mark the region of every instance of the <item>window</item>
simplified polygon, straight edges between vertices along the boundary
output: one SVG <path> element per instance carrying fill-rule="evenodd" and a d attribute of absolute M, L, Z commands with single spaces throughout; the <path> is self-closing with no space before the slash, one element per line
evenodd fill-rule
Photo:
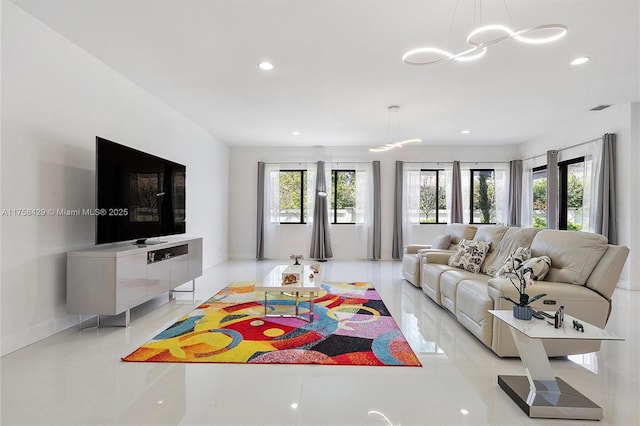
<path fill-rule="evenodd" d="M 583 201 L 586 171 L 585 173 L 585 161 L 584 157 L 577 158 L 558 163 L 559 171 L 559 188 L 560 194 L 558 224 L 559 229 L 568 230 L 581 231 L 583 222 Z"/>
<path fill-rule="evenodd" d="M 585 180 L 588 179 L 584 156 L 558 163 L 558 177 L 559 181 L 558 196 L 558 229 L 580 231 L 583 227 L 584 197 Z M 541 166 L 533 169 L 533 226 L 540 229 L 547 229 L 547 198 L 553 194 L 547 194 L 547 166 Z"/>
<path fill-rule="evenodd" d="M 305 188 L 307 175 L 306 170 L 290 170 L 282 171 L 279 172 L 279 207 L 278 211 L 279 217 L 275 222 L 286 223 L 297 223 L 299 224 L 306 223 L 306 211 L 307 197 Z"/>
<path fill-rule="evenodd" d="M 332 224 L 356 224 L 356 170 L 332 170 L 331 183 L 332 190 L 330 204 L 330 216 Z"/>
<path fill-rule="evenodd" d="M 532 214 L 533 222 L 533 226 L 540 229 L 547 229 L 547 171 L 546 166 L 542 166 L 533 169 L 533 216 Z"/>
<path fill-rule="evenodd" d="M 496 190 L 495 169 L 470 169 L 471 183 L 471 211 L 470 224 L 496 224 Z"/>
<path fill-rule="evenodd" d="M 420 193 L 419 222 L 422 224 L 443 223 L 447 223 L 446 185 L 445 173 L 444 170 L 423 169 L 420 172 Z"/>

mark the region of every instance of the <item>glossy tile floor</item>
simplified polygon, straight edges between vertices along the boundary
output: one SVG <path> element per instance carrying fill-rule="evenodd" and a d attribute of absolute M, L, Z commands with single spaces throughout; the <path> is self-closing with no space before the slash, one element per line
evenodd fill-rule
<path fill-rule="evenodd" d="M 120 359 L 233 280 L 251 280 L 264 275 L 274 266 L 274 262 L 229 261 L 206 270 L 204 276 L 196 280 L 196 296 L 184 292 L 171 302 L 165 296 L 135 309 L 130 328 L 112 327 L 67 330 L 38 343 L 1 358 L 2 406 L 1 425 L 406 425 L 573 425 L 577 424 L 640 425 L 639 326 L 640 292 L 615 290 L 613 313 L 606 330 L 627 339 L 622 342 L 604 342 L 598 353 L 550 361 L 555 373 L 604 408 L 604 419 L 600 423 L 568 420 L 530 420 L 497 385 L 497 374 L 524 374 L 520 360 L 498 358 L 418 289 L 401 279 L 400 262 L 327 262 L 324 278 L 329 281 L 372 281 L 423 364 L 423 368 L 379 367 L 124 363 Z"/>

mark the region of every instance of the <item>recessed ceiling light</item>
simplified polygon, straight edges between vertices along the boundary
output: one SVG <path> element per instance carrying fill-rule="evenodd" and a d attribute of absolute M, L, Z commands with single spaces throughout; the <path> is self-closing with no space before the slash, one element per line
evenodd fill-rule
<path fill-rule="evenodd" d="M 590 58 L 586 56 L 582 56 L 584 57 L 579 57 L 571 61 L 571 65 L 580 65 L 584 64 L 590 60 Z"/>
<path fill-rule="evenodd" d="M 292 131 L 292 132 L 291 134 L 295 136 L 300 135 L 300 132 L 298 131 Z"/>
<path fill-rule="evenodd" d="M 469 130 L 462 130 L 461 133 L 464 134 L 469 134 L 472 132 Z"/>
<path fill-rule="evenodd" d="M 269 62 L 262 62 L 259 64 L 259 68 L 265 71 L 268 71 L 273 69 L 275 67 Z"/>

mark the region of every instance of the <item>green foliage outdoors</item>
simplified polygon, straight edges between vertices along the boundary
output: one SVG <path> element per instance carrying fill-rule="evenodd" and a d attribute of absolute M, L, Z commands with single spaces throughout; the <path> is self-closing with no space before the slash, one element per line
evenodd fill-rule
<path fill-rule="evenodd" d="M 547 178 L 534 179 L 533 186 L 533 206 L 534 214 L 540 215 L 535 217 L 533 226 L 537 228 L 543 229 L 547 228 L 546 214 L 547 210 Z M 584 182 L 580 173 L 570 168 L 569 170 L 567 184 L 567 208 L 574 209 L 581 214 L 583 210 Z M 570 222 L 567 222 L 567 229 L 574 231 L 582 231 L 582 224 Z M 583 167 L 581 163 L 576 167 Z"/>
<path fill-rule="evenodd" d="M 473 176 L 473 204 L 472 208 L 474 216 L 479 211 L 481 216 L 478 223 L 491 223 L 495 222 L 495 212 L 496 208 L 495 203 L 495 176 L 493 170 L 475 170 Z"/>
<path fill-rule="evenodd" d="M 420 177 L 421 181 L 420 190 L 420 223 L 436 223 L 437 219 L 442 221 L 445 218 L 438 218 L 436 214 L 438 210 L 442 211 L 446 211 L 446 184 L 442 172 L 438 184 L 438 188 L 436 188 L 436 174 L 442 171 L 437 170 L 422 170 Z"/>
<path fill-rule="evenodd" d="M 348 208 L 356 208 L 356 171 L 344 171 L 340 170 L 332 173 L 332 188 L 336 188 L 335 197 L 332 197 L 331 202 L 331 208 L 343 209 Z M 337 177 L 337 188 L 336 185 L 336 175 Z"/>
<path fill-rule="evenodd" d="M 279 190 L 280 214 L 287 215 L 283 222 L 305 222 L 304 212 L 302 212 L 303 217 L 301 217 L 301 211 L 306 204 L 306 194 L 305 187 L 306 171 L 280 171 L 279 176 Z"/>

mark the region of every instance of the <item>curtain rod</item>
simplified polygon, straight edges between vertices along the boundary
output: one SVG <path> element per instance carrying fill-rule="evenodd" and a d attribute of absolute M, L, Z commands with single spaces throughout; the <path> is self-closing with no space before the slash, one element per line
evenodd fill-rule
<path fill-rule="evenodd" d="M 429 161 L 413 162 L 403 161 L 404 164 L 450 164 L 454 161 Z M 461 164 L 488 164 L 505 163 L 509 163 L 509 161 L 476 161 L 478 162 L 470 161 L 466 162 L 460 161 Z"/>
<path fill-rule="evenodd" d="M 318 162 L 316 161 L 308 161 L 304 162 L 264 162 L 264 164 L 275 165 L 302 165 L 315 164 Z M 371 163 L 374 161 L 328 161 L 320 160 L 326 162 L 324 163 L 341 164 L 356 164 Z"/>
<path fill-rule="evenodd" d="M 555 150 L 559 152 L 564 151 L 584 145 L 590 143 L 602 140 L 602 137 L 598 137 L 600 138 L 596 138 L 583 142 L 579 143 L 566 147 L 559 149 Z M 522 161 L 535 159 L 536 158 L 541 157 L 545 157 L 547 153 L 543 154 L 542 154 L 523 159 Z"/>

